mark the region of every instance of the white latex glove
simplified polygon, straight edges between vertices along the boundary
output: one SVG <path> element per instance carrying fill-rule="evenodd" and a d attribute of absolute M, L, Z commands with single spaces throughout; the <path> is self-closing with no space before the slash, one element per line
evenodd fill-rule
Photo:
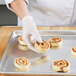
<path fill-rule="evenodd" d="M 35 22 L 34 22 L 32 17 L 30 16 L 25 16 L 22 21 L 23 28 L 22 33 L 22 37 L 23 39 L 26 43 L 29 48 L 34 51 L 38 53 L 36 49 L 34 47 L 32 43 L 34 43 L 36 41 L 40 42 L 41 44 L 42 40 L 37 30 Z"/>

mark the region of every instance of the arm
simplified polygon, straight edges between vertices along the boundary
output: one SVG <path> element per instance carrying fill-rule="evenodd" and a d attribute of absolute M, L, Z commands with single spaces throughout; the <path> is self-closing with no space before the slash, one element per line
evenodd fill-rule
<path fill-rule="evenodd" d="M 36 41 L 40 42 L 41 44 L 42 40 L 37 30 L 36 25 L 32 17 L 30 16 L 29 15 L 26 2 L 23 0 L 13 0 L 10 4 L 9 2 L 10 7 L 19 18 L 21 19 L 23 28 L 22 29 L 22 38 L 26 43 L 30 49 L 36 52 L 37 52 L 37 51 L 32 44 L 33 43 Z M 12 0 L 6 0 L 7 2 Z M 9 4 L 7 3 L 6 3 L 7 5 Z"/>
<path fill-rule="evenodd" d="M 21 20 L 26 16 L 28 15 L 27 4 L 24 0 L 14 0 L 10 5 L 11 8 Z"/>

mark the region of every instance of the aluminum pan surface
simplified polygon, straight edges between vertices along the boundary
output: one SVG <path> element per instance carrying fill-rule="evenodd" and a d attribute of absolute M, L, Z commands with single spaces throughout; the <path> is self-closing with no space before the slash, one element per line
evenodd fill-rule
<path fill-rule="evenodd" d="M 74 58 L 72 58 L 71 53 L 70 55 L 71 49 L 72 47 L 76 46 L 76 31 L 60 31 L 62 30 L 58 31 L 55 30 L 51 31 L 39 31 L 42 36 L 42 39 L 49 41 L 47 40 L 51 37 L 59 37 L 63 38 L 63 46 L 61 48 L 57 49 L 49 49 L 49 51 L 44 55 L 49 55 L 44 58 L 44 56 L 43 58 L 44 54 L 38 54 L 30 50 L 26 47 L 26 48 L 19 45 L 18 40 L 18 36 L 21 35 L 21 31 L 17 30 L 16 32 L 15 30 L 10 38 L 9 43 L 8 41 L 8 45 L 6 49 L 2 59 L 1 62 L 1 69 L 2 67 L 1 72 L 4 73 L 13 73 L 28 74 L 50 74 L 50 75 L 54 74 L 61 75 L 59 74 L 66 75 L 76 75 L 76 59 Z M 65 59 L 69 61 L 71 65 L 71 69 L 70 72 L 66 73 L 59 73 L 52 71 L 51 65 L 54 60 L 55 60 L 57 59 Z M 31 60 L 31 65 L 32 63 L 30 71 L 26 72 L 22 72 L 17 69 L 14 67 L 14 63 L 13 62 L 15 58 L 16 58 L 19 57 L 26 57 Z M 26 49 L 28 50 L 25 50 Z"/>

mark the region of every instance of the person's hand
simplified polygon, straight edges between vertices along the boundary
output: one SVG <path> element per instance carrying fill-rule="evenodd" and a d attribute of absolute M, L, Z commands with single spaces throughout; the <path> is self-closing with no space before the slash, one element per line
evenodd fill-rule
<path fill-rule="evenodd" d="M 38 41 L 40 44 L 42 41 L 42 40 L 37 30 L 35 22 L 34 22 L 32 17 L 30 16 L 25 16 L 22 21 L 23 28 L 22 31 L 22 38 L 26 43 L 29 48 L 34 51 L 38 53 L 38 52 L 34 47 L 32 43 L 35 43 L 33 42 Z"/>

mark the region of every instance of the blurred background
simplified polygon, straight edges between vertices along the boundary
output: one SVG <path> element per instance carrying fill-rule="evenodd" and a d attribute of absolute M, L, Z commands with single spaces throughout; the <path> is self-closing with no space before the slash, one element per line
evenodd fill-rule
<path fill-rule="evenodd" d="M 17 23 L 19 27 L 20 26 L 22 25 L 20 19 L 15 15 L 17 14 L 15 14 L 6 7 L 5 2 L 4 0 L 0 0 L 0 26 L 17 26 Z M 67 24 L 66 26 L 69 26 L 76 27 L 76 0 L 75 1 L 73 7 L 74 5 L 73 10 L 73 11 L 70 23 L 69 25 Z M 28 1 L 30 2 L 28 3 L 33 4 L 31 0 Z M 44 12 L 47 14 L 48 14 L 48 11 Z M 71 16 L 69 15 L 69 13 L 67 17 Z M 37 25 L 37 26 L 41 26 L 39 25 L 41 24 Z M 31 7 L 31 5 L 28 6 Z M 34 2 L 35 0 L 32 1 Z M 43 24 L 42 26 L 44 26 Z M 49 26 L 48 24 L 47 26 Z M 69 8 L 69 10 L 70 10 L 70 9 Z M 38 21 L 38 23 L 39 23 L 39 22 Z M 46 25 L 45 24 L 45 26 L 46 26 Z"/>
<path fill-rule="evenodd" d="M 4 0 L 0 0 L 0 26 L 6 26 L 4 25 L 9 26 L 16 26 L 17 24 L 17 17 L 14 13 L 9 10 L 8 9 L 5 4 Z"/>

